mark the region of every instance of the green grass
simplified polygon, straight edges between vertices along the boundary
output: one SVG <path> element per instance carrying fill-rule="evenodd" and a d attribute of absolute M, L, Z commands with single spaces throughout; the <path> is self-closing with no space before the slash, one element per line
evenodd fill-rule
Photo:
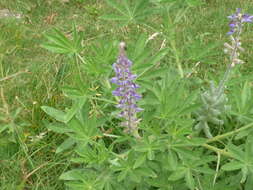
<path fill-rule="evenodd" d="M 0 128 L 6 124 L 13 124 L 11 133 L 0 133 L 0 190 L 64 190 L 63 182 L 58 179 L 59 175 L 70 166 L 69 153 L 55 154 L 56 147 L 63 141 L 64 136 L 54 134 L 46 129 L 42 121 L 47 117 L 40 108 L 43 104 L 59 108 L 64 108 L 70 103 L 63 95 L 59 87 L 66 85 L 76 85 L 72 78 L 75 74 L 71 65 L 68 72 L 57 78 L 59 69 L 65 64 L 69 64 L 70 59 L 64 56 L 53 54 L 40 47 L 41 43 L 46 41 L 42 34 L 50 32 L 55 27 L 67 34 L 72 31 L 72 23 L 76 23 L 78 29 L 84 32 L 85 38 L 84 42 L 85 46 L 84 54 L 92 54 L 89 47 L 93 45 L 97 46 L 118 40 L 124 40 L 133 47 L 139 34 L 143 32 L 150 34 L 155 32 L 149 28 L 132 26 L 121 28 L 117 28 L 115 23 L 101 20 L 98 17 L 111 10 L 103 1 L 87 0 L 82 3 L 73 0 L 68 3 L 63 3 L 59 0 L 1 0 L 0 9 L 8 8 L 9 10 L 23 14 L 23 18 L 19 20 L 11 19 L 0 19 L 0 78 L 8 77 L 18 72 L 24 72 L 0 82 L 1 98 L 1 109 L 0 113 L 1 119 Z M 253 5 L 252 0 L 221 0 L 207 1 L 199 7 L 189 9 L 176 26 L 175 50 L 179 55 L 179 60 L 185 72 L 190 71 L 195 64 L 200 61 L 196 76 L 205 80 L 213 78 L 218 78 L 225 69 L 225 64 L 228 60 L 223 52 L 223 43 L 227 40 L 226 33 L 228 29 L 226 16 L 234 12 L 235 8 L 240 7 L 247 12 L 253 13 Z M 252 39 L 253 31 L 248 28 L 243 38 L 243 43 L 247 51 L 244 55 L 252 55 L 253 51 Z M 251 75 L 253 56 L 246 56 L 246 63 L 237 70 L 239 75 Z M 205 54 L 200 60 L 190 56 L 194 54 L 198 55 L 203 49 L 216 41 L 219 44 Z M 160 47 L 163 37 L 159 36 L 150 43 L 154 51 Z M 175 65 L 175 58 L 170 52 L 162 64 Z M 147 22 L 153 22 L 154 27 L 158 29 L 163 20 L 156 17 Z M 30 136 L 36 136 L 42 132 L 48 132 L 41 140 L 31 141 Z M 20 113 L 14 118 L 12 112 L 21 108 Z M 177 13 L 177 10 L 173 10 L 171 14 L 172 20 Z M 51 15 L 55 15 L 50 23 Z"/>

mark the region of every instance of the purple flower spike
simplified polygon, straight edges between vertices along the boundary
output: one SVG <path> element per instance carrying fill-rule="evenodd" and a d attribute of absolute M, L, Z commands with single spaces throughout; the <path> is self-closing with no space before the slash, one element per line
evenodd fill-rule
<path fill-rule="evenodd" d="M 243 23 L 252 23 L 253 21 L 253 15 L 246 14 L 242 14 L 240 8 L 237 8 L 236 13 L 229 16 L 227 17 L 231 20 L 229 25 L 230 29 L 230 31 L 226 34 L 231 35 L 235 33 L 235 32 L 239 32 L 239 33 L 241 32 Z"/>
<path fill-rule="evenodd" d="M 136 113 L 141 111 L 144 109 L 139 108 L 136 103 L 142 97 L 136 91 L 137 88 L 139 88 L 139 85 L 135 84 L 133 80 L 137 79 L 137 75 L 132 74 L 131 70 L 132 62 L 126 57 L 125 52 L 125 44 L 126 43 L 122 42 L 120 44 L 119 55 L 116 63 L 113 64 L 113 68 L 115 72 L 116 76 L 111 79 L 111 82 L 118 85 L 117 89 L 113 91 L 113 95 L 116 96 L 120 97 L 119 103 L 116 107 L 121 109 L 122 110 L 119 115 L 119 117 L 121 117 L 125 119 L 125 121 L 121 123 L 123 125 L 122 126 L 126 127 L 126 132 L 131 133 L 136 137 L 139 138 L 137 126 L 139 121 L 136 117 Z"/>

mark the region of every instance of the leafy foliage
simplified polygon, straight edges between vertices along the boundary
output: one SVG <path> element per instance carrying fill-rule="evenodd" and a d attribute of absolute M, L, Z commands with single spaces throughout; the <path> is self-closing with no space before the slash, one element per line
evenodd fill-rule
<path fill-rule="evenodd" d="M 139 24 L 143 22 L 147 17 L 154 13 L 154 7 L 150 7 L 152 6 L 148 0 L 132 1 L 133 2 L 132 4 L 130 0 L 124 0 L 120 3 L 115 0 L 106 0 L 107 4 L 115 10 L 118 14 L 109 14 L 101 16 L 100 18 L 106 20 L 118 21 L 121 22 L 120 26 L 124 26 L 129 24 L 132 23 Z"/>
<path fill-rule="evenodd" d="M 98 56 L 86 56 L 86 67 L 82 67 L 86 73 L 87 79 L 91 84 L 90 88 L 95 84 L 99 87 L 90 90 L 89 85 L 85 85 L 83 90 L 70 87 L 63 87 L 64 94 L 72 100 L 72 107 L 63 111 L 47 106 L 42 106 L 43 111 L 53 118 L 54 122 L 45 122 L 47 128 L 55 132 L 67 135 L 66 139 L 56 148 L 56 153 L 70 152 L 71 161 L 76 164 L 72 169 L 64 173 L 60 177 L 69 189 L 88 189 L 101 190 L 128 189 L 137 190 L 152 189 L 169 190 L 176 189 L 195 190 L 196 188 L 215 189 L 236 187 L 238 189 L 240 185 L 245 183 L 245 187 L 250 188 L 253 168 L 251 162 L 252 136 L 247 134 L 253 125 L 250 119 L 246 120 L 238 119 L 242 124 L 248 124 L 239 129 L 213 137 L 209 130 L 209 124 L 214 125 L 225 124 L 221 117 L 229 117 L 250 114 L 242 118 L 250 118 L 251 102 L 250 96 L 251 89 L 247 81 L 244 85 L 242 92 L 236 95 L 233 103 L 238 111 L 226 112 L 228 99 L 222 89 L 216 87 L 212 83 L 209 90 L 200 95 L 202 102 L 198 103 L 199 89 L 192 90 L 194 85 L 188 79 L 178 75 L 173 68 L 160 64 L 172 48 L 161 48 L 155 52 L 149 49 L 149 37 L 145 33 L 139 36 L 136 44 L 130 44 L 128 53 L 133 61 L 133 73 L 137 74 L 136 82 L 141 86 L 140 92 L 144 95 L 139 105 L 146 111 L 140 116 L 142 120 L 139 125 L 141 138 L 135 138 L 123 133 L 119 127 L 121 122 L 112 117 L 118 112 L 112 112 L 111 104 L 115 103 L 110 93 L 112 89 L 108 80 L 111 72 L 107 65 L 113 58 L 115 42 L 105 44 L 99 48 L 93 47 L 91 52 Z M 236 135 L 237 140 L 247 136 L 246 144 L 237 146 L 223 139 Z M 107 2 L 119 12 L 123 10 L 120 4 L 116 4 L 112 1 Z M 199 130 L 203 129 L 209 140 L 196 132 L 196 125 Z M 80 52 L 71 50 L 62 53 L 66 54 L 79 54 Z M 218 141 L 225 145 L 225 149 L 220 149 Z M 196 60 L 204 56 L 206 52 L 195 57 Z M 127 1 L 123 1 L 126 10 L 128 8 Z M 101 78 L 93 81 L 94 76 Z M 103 112 L 94 110 L 103 108 Z M 231 177 L 225 178 L 228 172 Z M 221 155 L 229 158 L 221 158 Z M 76 39 L 81 39 L 77 35 Z"/>
<path fill-rule="evenodd" d="M 203 85 L 210 83 L 209 78 L 217 83 L 224 68 L 223 62 L 227 60 L 221 51 L 222 41 L 216 42 L 227 29 L 223 24 L 230 9 L 239 4 L 236 0 L 226 3 L 197 0 L 116 0 L 97 1 L 91 0 L 62 0 L 58 1 L 2 0 L 0 6 L 8 8 L 12 12 L 22 12 L 20 22 L 13 20 L 7 25 L 8 20 L 1 22 L 0 41 L 1 45 L 0 56 L 0 76 L 1 88 L 5 93 L 0 95 L 1 106 L 0 111 L 0 189 L 33 189 L 50 190 L 65 189 L 124 190 L 252 190 L 253 185 L 252 150 L 252 92 L 250 60 L 245 59 L 245 64 L 234 69 L 222 84 L 222 94 L 213 84 L 210 88 Z M 141 85 L 137 92 L 143 96 L 139 106 L 145 111 L 138 113 L 138 138 L 127 135 L 120 126 L 122 119 L 115 116 L 121 112 L 116 107 L 119 98 L 111 95 L 116 86 L 109 81 L 113 74 L 112 64 L 116 61 L 119 39 L 127 43 L 126 55 L 133 63 L 132 72 L 137 75 L 136 84 Z M 22 69 L 29 64 L 29 75 L 11 75 L 12 71 Z M 242 35 L 243 48 L 249 49 L 239 56 L 244 56 L 253 48 L 246 48 L 246 41 Z M 37 48 L 43 36 L 46 40 L 41 45 L 44 49 Z M 196 132 L 196 127 L 207 131 L 206 134 Z M 226 105 L 232 105 L 229 113 Z M 245 28 L 245 33 L 251 32 Z M 49 29 L 52 24 L 54 29 Z"/>
<path fill-rule="evenodd" d="M 81 52 L 83 48 L 82 47 L 81 41 L 82 39 L 82 35 L 78 34 L 77 30 L 75 25 L 73 25 L 73 38 L 72 40 L 70 39 L 64 34 L 58 30 L 56 29 L 52 30 L 54 31 L 54 34 L 46 34 L 45 37 L 51 42 L 42 44 L 42 48 L 43 47 L 55 53 L 66 54 L 72 55 L 77 54 Z"/>

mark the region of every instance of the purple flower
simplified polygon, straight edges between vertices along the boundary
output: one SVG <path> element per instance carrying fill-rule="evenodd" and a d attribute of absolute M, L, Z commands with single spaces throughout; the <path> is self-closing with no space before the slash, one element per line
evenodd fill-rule
<path fill-rule="evenodd" d="M 253 16 L 252 15 L 244 14 L 242 17 L 242 22 L 251 22 L 249 23 L 253 22 Z"/>
<path fill-rule="evenodd" d="M 235 33 L 235 32 L 239 32 L 240 34 L 242 27 L 243 23 L 252 23 L 253 21 L 253 16 L 248 14 L 243 14 L 241 13 L 241 9 L 239 8 L 237 8 L 236 13 L 229 16 L 228 17 L 230 20 L 230 25 L 229 23 L 230 31 L 226 34 L 231 35 Z"/>
<path fill-rule="evenodd" d="M 134 83 L 134 81 L 137 77 L 137 75 L 132 74 L 131 70 L 132 62 L 126 57 L 125 52 L 125 43 L 121 41 L 120 46 L 120 52 L 116 63 L 113 64 L 113 68 L 115 72 L 116 76 L 111 79 L 111 82 L 119 86 L 111 93 L 115 96 L 121 97 L 120 98 L 119 102 L 116 107 L 121 109 L 119 116 L 120 117 L 124 118 L 125 121 L 121 123 L 126 129 L 127 132 L 132 132 L 137 130 L 137 125 L 139 121 L 136 117 L 136 113 L 142 111 L 142 109 L 137 106 L 136 102 L 140 99 L 141 99 L 141 95 L 136 92 L 136 89 L 140 87 L 140 86 Z"/>

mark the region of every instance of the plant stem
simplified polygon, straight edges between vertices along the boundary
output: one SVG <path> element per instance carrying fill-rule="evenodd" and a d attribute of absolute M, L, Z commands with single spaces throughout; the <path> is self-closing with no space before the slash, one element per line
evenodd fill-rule
<path fill-rule="evenodd" d="M 218 154 L 220 154 L 228 157 L 232 157 L 232 155 L 226 151 L 227 150 L 217 148 L 213 146 L 207 144 L 203 144 L 202 146 L 217 153 Z"/>
<path fill-rule="evenodd" d="M 247 129 L 253 127 L 253 123 L 251 123 L 245 126 L 230 132 L 220 135 L 214 137 L 207 140 L 207 143 L 209 143 L 221 140 L 222 139 L 226 138 L 235 134 L 242 131 Z"/>
<path fill-rule="evenodd" d="M 87 64 L 84 59 L 83 59 L 79 53 L 77 53 L 77 57 L 80 59 L 83 64 Z"/>
<path fill-rule="evenodd" d="M 84 81 L 82 77 L 82 73 L 79 65 L 79 60 L 78 62 L 79 58 L 78 60 L 78 54 L 73 55 L 75 56 L 75 63 L 77 67 L 77 69 L 79 73 L 79 77 L 82 82 Z"/>
<path fill-rule="evenodd" d="M 112 104 L 119 104 L 115 101 L 109 100 L 103 98 L 99 98 L 90 96 L 89 98 L 96 100 L 102 101 L 105 102 Z"/>
<path fill-rule="evenodd" d="M 234 66 L 234 62 L 233 64 L 236 55 L 237 49 L 238 51 L 239 41 L 239 37 L 241 33 L 241 27 L 239 27 L 239 29 L 237 33 L 236 32 L 236 37 L 233 39 L 235 40 L 232 53 L 230 57 L 231 62 L 232 63 L 228 64 L 227 69 L 224 75 L 222 80 L 220 81 L 217 91 L 218 97 L 217 95 L 218 99 L 222 94 L 225 84 L 229 77 L 231 71 Z"/>
<path fill-rule="evenodd" d="M 179 57 L 178 52 L 175 45 L 175 41 L 173 40 L 172 39 L 170 44 L 172 48 L 173 52 L 175 55 L 175 59 L 178 70 L 178 72 L 181 78 L 184 78 L 184 74 L 183 70 Z"/>

